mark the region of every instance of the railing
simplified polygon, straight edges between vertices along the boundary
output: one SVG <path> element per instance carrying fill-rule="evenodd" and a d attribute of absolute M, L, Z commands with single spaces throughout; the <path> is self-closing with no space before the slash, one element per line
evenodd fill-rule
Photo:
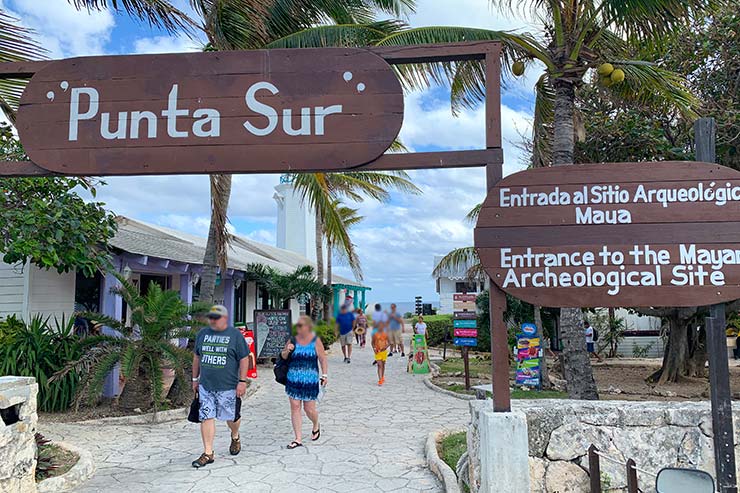
<path fill-rule="evenodd" d="M 625 462 L 614 459 L 599 451 L 597 447 L 592 444 L 588 450 L 590 481 L 590 493 L 602 493 L 601 484 L 600 458 L 625 467 L 627 482 L 627 493 L 644 493 L 638 486 L 637 472 L 655 477 L 655 473 L 638 468 L 634 460 L 630 458 Z"/>

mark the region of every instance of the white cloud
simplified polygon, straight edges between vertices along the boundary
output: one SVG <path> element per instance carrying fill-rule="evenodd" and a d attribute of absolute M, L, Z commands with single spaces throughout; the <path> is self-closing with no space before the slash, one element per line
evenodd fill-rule
<path fill-rule="evenodd" d="M 190 52 L 201 51 L 202 47 L 202 43 L 196 40 L 191 39 L 185 36 L 176 37 L 166 36 L 157 36 L 155 37 L 139 38 L 134 43 L 134 49 L 136 53 L 143 54 L 175 53 L 184 52 Z"/>
<path fill-rule="evenodd" d="M 104 48 L 109 39 L 115 23 L 114 15 L 109 11 L 78 11 L 71 3 L 61 0 L 1 0 L 0 6 L 8 10 L 10 14 L 21 19 L 23 25 L 33 29 L 37 32 L 36 38 L 49 52 L 49 56 L 53 58 L 102 54 L 105 52 Z"/>

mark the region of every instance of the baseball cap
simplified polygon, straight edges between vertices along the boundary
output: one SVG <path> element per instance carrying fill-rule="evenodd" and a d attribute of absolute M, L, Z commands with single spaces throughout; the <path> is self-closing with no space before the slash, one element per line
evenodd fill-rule
<path fill-rule="evenodd" d="M 228 311 L 226 307 L 222 305 L 213 305 L 207 315 L 208 318 L 215 319 L 228 316 Z"/>

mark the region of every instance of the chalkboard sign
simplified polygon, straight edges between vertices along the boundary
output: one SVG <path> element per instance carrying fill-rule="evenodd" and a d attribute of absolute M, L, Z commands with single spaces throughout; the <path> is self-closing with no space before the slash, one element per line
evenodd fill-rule
<path fill-rule="evenodd" d="M 290 310 L 254 310 L 254 317 L 257 340 L 257 350 L 258 358 L 269 358 L 277 356 L 280 353 L 291 336 L 291 331 L 292 327 Z"/>

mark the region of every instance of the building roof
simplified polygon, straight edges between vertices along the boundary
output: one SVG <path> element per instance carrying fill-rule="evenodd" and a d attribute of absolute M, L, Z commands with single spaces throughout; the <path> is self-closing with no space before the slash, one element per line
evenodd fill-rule
<path fill-rule="evenodd" d="M 466 281 L 471 279 L 468 275 L 468 271 L 473 265 L 473 263 L 470 259 L 469 261 L 459 264 L 451 268 L 447 268 L 441 269 L 439 275 L 434 278 L 448 278 L 457 281 Z M 436 269 L 437 266 L 444 257 L 445 256 L 434 256 L 434 268 Z M 476 276 L 475 280 L 482 279 L 482 276 Z"/>
<path fill-rule="evenodd" d="M 206 246 L 207 238 L 117 215 L 118 230 L 116 234 L 109 242 L 112 247 L 133 254 L 160 258 L 189 264 L 202 265 Z M 227 265 L 229 269 L 244 271 L 249 264 L 260 264 L 271 267 L 283 273 L 293 272 L 296 268 L 305 265 L 316 267 L 314 262 L 294 252 L 258 242 L 242 236 L 234 236 L 229 249 Z M 362 283 L 333 274 L 332 284 L 344 284 L 352 286 L 362 287 Z"/>

